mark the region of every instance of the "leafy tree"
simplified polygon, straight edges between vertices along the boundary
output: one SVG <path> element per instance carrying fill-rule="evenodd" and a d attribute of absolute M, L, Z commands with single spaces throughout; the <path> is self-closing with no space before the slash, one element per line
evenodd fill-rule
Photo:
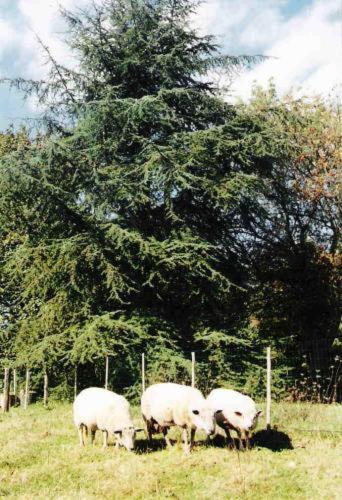
<path fill-rule="evenodd" d="M 263 187 L 256 203 L 249 211 L 250 218 L 241 230 L 249 247 L 255 286 L 250 303 L 252 314 L 258 319 L 260 336 L 274 339 L 275 345 L 285 353 L 288 366 L 300 367 L 299 357 L 305 353 L 311 360 L 312 367 L 316 369 L 327 368 L 334 354 L 333 345 L 339 335 L 338 330 L 341 311 L 339 281 L 341 262 L 339 254 L 340 242 L 340 191 L 339 166 L 341 130 L 338 108 L 321 98 L 310 98 L 296 99 L 290 95 L 279 100 L 272 85 L 267 92 L 257 89 L 251 103 L 241 107 L 241 112 L 263 126 L 263 141 L 275 157 L 256 165 Z"/>

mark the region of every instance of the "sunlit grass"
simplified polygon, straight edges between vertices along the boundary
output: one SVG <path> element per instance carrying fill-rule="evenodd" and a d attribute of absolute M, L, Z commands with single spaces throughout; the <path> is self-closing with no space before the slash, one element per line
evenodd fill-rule
<path fill-rule="evenodd" d="M 164 450 L 161 440 L 154 449 L 147 449 L 143 434 L 139 435 L 136 454 L 112 448 L 102 450 L 100 435 L 94 447 L 79 448 L 76 430 L 72 423 L 70 404 L 57 404 L 46 410 L 40 405 L 31 405 L 27 411 L 15 407 L 9 414 L 0 415 L 0 497 L 27 498 L 114 498 L 177 498 L 181 499 L 242 498 L 258 499 L 291 498 L 339 498 L 342 490 L 341 472 L 342 468 L 342 433 L 336 432 L 342 430 L 342 407 L 305 404 L 274 404 L 272 418 L 279 431 L 287 433 L 292 441 L 293 448 L 276 452 L 262 447 L 256 447 L 247 453 L 214 446 L 207 447 L 199 441 L 193 453 L 188 457 L 184 455 L 180 443 L 176 444 L 172 450 Z M 138 408 L 135 412 L 137 425 L 141 426 Z M 259 428 L 265 426 L 262 419 Z M 179 434 L 174 430 L 173 438 Z M 320 429 L 325 432 L 311 432 Z"/>

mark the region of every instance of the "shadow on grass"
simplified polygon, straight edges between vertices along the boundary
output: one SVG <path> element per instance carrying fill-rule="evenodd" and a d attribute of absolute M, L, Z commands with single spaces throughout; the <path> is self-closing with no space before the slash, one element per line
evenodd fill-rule
<path fill-rule="evenodd" d="M 152 442 L 150 442 L 146 439 L 136 439 L 135 444 L 135 453 L 140 454 L 151 453 L 155 452 L 160 451 L 167 448 L 164 438 L 153 438 Z M 194 447 L 197 448 L 205 447 L 207 445 L 206 441 L 198 440 L 200 441 L 195 441 Z M 175 439 L 170 439 L 172 447 L 176 446 L 179 440 Z"/>
<path fill-rule="evenodd" d="M 251 443 L 252 447 L 260 447 L 267 448 L 273 451 L 281 451 L 287 449 L 292 451 L 293 447 L 290 437 L 286 433 L 279 431 L 275 428 L 267 430 L 261 430 L 255 433 L 251 439 Z"/>
<path fill-rule="evenodd" d="M 155 452 L 160 451 L 166 448 L 166 444 L 164 439 L 162 438 L 154 438 L 150 443 L 147 439 L 141 438 L 143 439 L 136 439 L 135 444 L 135 453 L 140 454 L 151 453 Z M 174 444 L 177 442 L 171 439 L 171 443 Z"/>
<path fill-rule="evenodd" d="M 285 433 L 275 428 L 268 430 L 261 430 L 255 433 L 250 440 L 250 448 L 260 447 L 269 449 L 273 451 L 292 450 L 293 446 L 290 437 Z M 143 438 L 135 440 L 135 453 L 140 454 L 151 453 L 160 451 L 166 448 L 166 444 L 163 438 L 155 438 L 150 442 Z M 225 437 L 219 434 L 217 434 L 209 443 L 209 447 L 214 447 L 232 449 L 246 451 L 246 449 L 242 443 L 238 438 L 233 438 L 229 444 Z M 195 448 L 208 446 L 208 442 L 200 440 L 195 442 Z M 177 440 L 170 440 L 173 447 L 177 442 Z"/>
<path fill-rule="evenodd" d="M 276 428 L 268 430 L 260 430 L 253 435 L 250 440 L 250 448 L 254 448 L 258 447 L 267 448 L 273 451 L 281 451 L 287 449 L 294 449 L 290 437 L 286 433 L 279 431 Z M 233 449 L 244 451 L 246 449 L 238 438 L 232 438 L 231 442 L 227 443 L 226 437 L 218 434 L 211 440 L 210 445 L 215 447 Z"/>
<path fill-rule="evenodd" d="M 228 442 L 226 438 L 220 434 L 216 434 L 210 441 L 209 447 L 210 446 L 211 446 L 219 448 L 226 448 L 228 449 L 245 451 L 246 448 L 244 446 L 241 441 L 237 438 L 233 438 Z"/>

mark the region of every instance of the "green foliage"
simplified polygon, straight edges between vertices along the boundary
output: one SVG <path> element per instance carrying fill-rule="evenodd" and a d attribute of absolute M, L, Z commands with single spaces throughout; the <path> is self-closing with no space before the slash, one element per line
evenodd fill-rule
<path fill-rule="evenodd" d="M 290 99 L 279 100 L 272 86 L 268 93 L 257 90 L 250 104 L 229 105 L 210 79 L 215 70 L 230 76 L 259 58 L 224 56 L 211 36 L 200 36 L 189 24 L 189 16 L 198 3 L 190 0 L 133 1 L 109 0 L 75 13 L 61 10 L 68 27 L 67 43 L 79 62 L 73 71 L 58 64 L 43 43 L 50 65 L 49 77 L 43 83 L 19 79 L 9 82 L 30 95 L 35 93 L 44 109 L 44 132 L 30 138 L 25 130 L 0 134 L 0 315 L 1 355 L 4 363 L 48 369 L 57 378 L 79 364 L 81 385 L 103 381 L 103 356 L 112 355 L 112 386 L 136 396 L 139 391 L 140 353 L 148 354 L 150 382 L 165 379 L 189 382 L 189 351 L 198 350 L 199 384 L 206 391 L 211 384 L 232 385 L 259 395 L 265 345 L 272 344 L 279 352 L 278 390 L 283 390 L 283 370 L 295 367 L 299 358 L 290 349 L 323 339 L 328 350 L 338 333 L 338 215 L 336 191 L 320 179 L 326 162 L 331 173 L 336 171 L 337 136 L 333 133 L 335 114 L 328 106 Z M 325 159 L 317 165 L 316 159 L 323 150 Z M 310 184 L 303 180 L 310 173 Z"/>

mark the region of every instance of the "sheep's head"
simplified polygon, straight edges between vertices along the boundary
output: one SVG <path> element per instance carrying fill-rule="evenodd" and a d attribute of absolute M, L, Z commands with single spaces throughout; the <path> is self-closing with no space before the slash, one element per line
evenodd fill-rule
<path fill-rule="evenodd" d="M 240 432 L 243 439 L 248 439 L 250 432 L 257 426 L 258 419 L 262 412 L 261 410 L 257 411 L 253 408 L 249 409 L 245 409 L 235 408 L 230 411 L 228 416 L 225 414 L 226 421 L 225 423 L 231 426 Z"/>
<path fill-rule="evenodd" d="M 193 426 L 204 431 L 208 436 L 213 434 L 215 429 L 215 415 L 219 413 L 222 410 L 215 411 L 206 400 L 203 400 L 190 405 L 189 410 L 190 419 Z"/>
<path fill-rule="evenodd" d="M 133 451 L 135 444 L 136 432 L 140 431 L 142 429 L 136 429 L 132 426 L 127 426 L 129 427 L 124 427 L 121 429 L 115 430 L 114 433 L 116 437 L 118 445 L 123 447 L 127 449 L 129 451 Z"/>

